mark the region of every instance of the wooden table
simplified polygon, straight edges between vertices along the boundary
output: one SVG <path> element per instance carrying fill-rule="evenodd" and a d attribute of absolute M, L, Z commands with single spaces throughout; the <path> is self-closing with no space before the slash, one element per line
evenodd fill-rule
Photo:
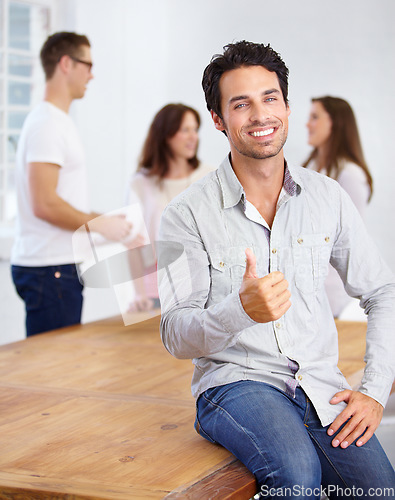
<path fill-rule="evenodd" d="M 121 319 L 110 319 L 42 334 L 22 341 L 0 347 L 0 499 L 105 499 L 110 500 L 159 499 L 249 499 L 257 491 L 253 475 L 225 449 L 209 443 L 194 432 L 193 425 L 195 409 L 190 387 L 193 366 L 190 360 L 175 360 L 162 346 L 158 330 L 159 316 L 125 328 Z M 348 375 L 358 372 L 363 366 L 365 323 L 342 323 L 338 324 L 341 348 L 340 368 Z"/>

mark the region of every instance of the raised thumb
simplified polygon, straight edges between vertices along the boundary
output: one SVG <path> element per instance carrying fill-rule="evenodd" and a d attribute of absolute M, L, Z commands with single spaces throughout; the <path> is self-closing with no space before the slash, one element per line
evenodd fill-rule
<path fill-rule="evenodd" d="M 245 250 L 246 260 L 246 267 L 243 280 L 244 279 L 249 278 L 257 278 L 256 263 L 256 258 L 252 250 L 253 249 L 248 248 Z"/>

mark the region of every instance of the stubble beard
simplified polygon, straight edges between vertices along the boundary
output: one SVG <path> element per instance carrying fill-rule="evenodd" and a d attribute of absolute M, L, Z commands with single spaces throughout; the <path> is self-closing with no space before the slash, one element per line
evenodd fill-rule
<path fill-rule="evenodd" d="M 267 151 L 261 151 L 256 148 L 246 148 L 235 147 L 238 152 L 243 156 L 254 159 L 261 160 L 271 158 L 277 156 L 283 148 L 285 141 L 279 145 L 274 149 Z M 270 145 L 270 143 L 265 143 L 260 146 L 265 147 Z"/>
<path fill-rule="evenodd" d="M 271 143 L 271 141 L 264 142 L 254 145 L 250 145 L 245 142 L 240 142 L 236 144 L 235 142 L 231 140 L 228 130 L 226 128 L 228 139 L 239 154 L 248 158 L 262 160 L 274 157 L 278 155 L 283 148 L 286 142 L 287 138 L 287 131 L 283 129 L 279 138 L 278 137 L 279 143 L 276 145 Z M 248 133 L 243 131 L 244 134 L 248 135 Z"/>

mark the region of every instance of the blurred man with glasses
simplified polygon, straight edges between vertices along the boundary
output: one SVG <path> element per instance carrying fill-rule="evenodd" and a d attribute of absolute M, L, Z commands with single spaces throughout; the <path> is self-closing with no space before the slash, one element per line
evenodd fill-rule
<path fill-rule="evenodd" d="M 25 121 L 18 144 L 16 174 L 18 202 L 17 232 L 11 260 L 13 278 L 16 289 L 26 306 L 26 328 L 27 336 L 69 325 L 80 323 L 83 299 L 72 247 L 72 233 L 90 221 L 89 230 L 98 232 L 108 239 L 118 241 L 127 236 L 131 225 L 121 216 L 95 218 L 99 215 L 88 210 L 87 187 L 84 151 L 75 125 L 69 114 L 69 108 L 74 99 L 83 99 L 89 81 L 93 78 L 90 43 L 87 36 L 69 32 L 58 32 L 48 37 L 41 50 L 40 57 L 46 80 L 44 98 L 30 113 Z"/>

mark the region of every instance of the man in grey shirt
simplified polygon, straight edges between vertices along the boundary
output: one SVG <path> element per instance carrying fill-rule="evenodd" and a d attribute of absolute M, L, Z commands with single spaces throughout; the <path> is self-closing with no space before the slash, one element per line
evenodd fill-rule
<path fill-rule="evenodd" d="M 351 200 L 336 182 L 325 176 L 286 163 L 283 150 L 288 131 L 288 70 L 281 58 L 270 46 L 243 41 L 226 46 L 223 55 L 215 55 L 203 74 L 203 86 L 207 104 L 216 128 L 228 137 L 231 152 L 217 170 L 196 183 L 170 203 L 162 216 L 160 239 L 167 242 L 160 247 L 158 265 L 162 311 L 161 328 L 162 339 L 169 352 L 179 358 L 192 358 L 195 366 L 191 390 L 197 400 L 196 429 L 202 436 L 227 448 L 253 472 L 264 497 L 319 498 L 323 492 L 332 497 L 350 496 L 354 498 L 379 495 L 379 489 L 388 488 L 386 497 L 395 498 L 395 473 L 373 432 L 380 423 L 394 377 L 393 354 L 395 350 L 395 278 L 380 257 Z M 337 269 L 349 294 L 358 298 L 368 317 L 366 367 L 360 389 L 353 391 L 337 367 L 338 357 L 337 332 L 324 288 L 329 262 Z"/>

